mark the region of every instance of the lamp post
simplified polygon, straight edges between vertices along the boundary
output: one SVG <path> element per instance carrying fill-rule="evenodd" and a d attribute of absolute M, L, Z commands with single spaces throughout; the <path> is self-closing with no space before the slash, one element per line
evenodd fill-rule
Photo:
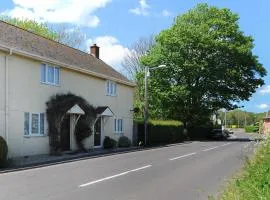
<path fill-rule="evenodd" d="M 155 70 L 155 69 L 167 67 L 166 65 L 160 65 L 156 67 L 150 68 L 147 66 L 145 68 L 145 75 L 144 79 L 145 89 L 145 94 L 144 99 L 145 103 L 144 108 L 144 125 L 145 141 L 145 146 L 147 143 L 147 134 L 148 128 L 147 130 L 148 114 L 148 78 L 150 75 L 150 70 Z"/>

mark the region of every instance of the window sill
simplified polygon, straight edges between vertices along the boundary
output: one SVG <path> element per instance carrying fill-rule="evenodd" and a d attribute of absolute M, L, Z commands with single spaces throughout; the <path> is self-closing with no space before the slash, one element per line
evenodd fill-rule
<path fill-rule="evenodd" d="M 24 138 L 29 138 L 42 137 L 47 137 L 49 135 L 24 135 Z"/>
<path fill-rule="evenodd" d="M 115 97 L 119 96 L 117 94 L 113 95 L 109 94 L 106 94 L 106 96 Z"/>
<path fill-rule="evenodd" d="M 44 82 L 39 82 L 42 84 L 51 86 L 60 87 L 60 84 L 56 84 Z"/>
<path fill-rule="evenodd" d="M 121 131 L 123 132 L 114 132 L 114 134 L 123 134 L 125 132 Z"/>

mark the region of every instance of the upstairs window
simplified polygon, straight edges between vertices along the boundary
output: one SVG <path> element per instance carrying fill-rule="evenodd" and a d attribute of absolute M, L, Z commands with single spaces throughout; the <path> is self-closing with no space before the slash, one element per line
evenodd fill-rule
<path fill-rule="evenodd" d="M 41 82 L 46 84 L 55 85 L 59 85 L 60 83 L 60 69 L 61 68 L 50 65 L 45 64 L 41 64 Z"/>
<path fill-rule="evenodd" d="M 110 96 L 116 96 L 117 91 L 115 90 L 117 90 L 117 86 L 115 82 L 111 81 L 106 81 L 106 94 Z"/>

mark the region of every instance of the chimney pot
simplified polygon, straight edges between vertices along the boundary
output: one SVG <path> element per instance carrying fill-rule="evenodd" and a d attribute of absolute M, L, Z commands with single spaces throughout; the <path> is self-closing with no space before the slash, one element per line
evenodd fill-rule
<path fill-rule="evenodd" d="M 99 48 L 96 44 L 93 44 L 90 48 L 90 50 L 91 54 L 95 56 L 95 57 L 99 59 L 99 50 L 100 46 Z"/>

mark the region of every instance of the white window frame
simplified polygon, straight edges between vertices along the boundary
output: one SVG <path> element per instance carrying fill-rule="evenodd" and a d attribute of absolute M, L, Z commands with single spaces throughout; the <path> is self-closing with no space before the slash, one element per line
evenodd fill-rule
<path fill-rule="evenodd" d="M 60 67 L 58 67 L 56 66 L 43 63 L 40 66 L 40 70 L 43 70 L 42 69 L 42 67 L 45 66 L 45 79 L 47 80 L 43 81 L 42 79 L 42 75 L 41 71 L 40 72 L 40 82 L 44 84 L 56 86 L 60 86 L 61 80 L 60 82 L 61 78 L 61 72 Z M 48 71 L 48 67 L 52 67 L 54 71 L 53 83 L 49 82 L 48 79 L 49 72 Z M 60 83 L 56 83 L 56 70 L 58 70 L 59 74 L 58 81 Z"/>
<path fill-rule="evenodd" d="M 45 113 L 34 113 L 26 112 L 24 112 L 29 114 L 29 119 L 28 119 L 29 121 L 28 128 L 29 134 L 27 135 L 24 131 L 24 135 L 25 137 L 34 136 L 45 136 Z M 33 135 L 32 130 L 32 115 L 38 115 L 38 133 L 34 133 Z M 43 134 L 41 134 L 41 116 L 43 114 L 44 116 L 43 121 L 44 119 L 43 126 Z M 25 131 L 25 126 L 24 129 Z M 25 115 L 24 116 L 25 118 Z"/>
<path fill-rule="evenodd" d="M 107 80 L 105 84 L 105 89 L 107 97 L 108 96 L 117 96 L 117 83 L 113 81 Z"/>
<path fill-rule="evenodd" d="M 121 118 L 115 118 L 114 121 L 113 125 L 114 127 L 114 133 L 119 133 L 117 134 L 125 132 L 124 131 L 124 127 L 123 129 L 124 125 L 123 127 L 124 122 L 123 124 L 124 120 Z M 119 128 L 119 123 L 121 120 L 121 125 Z"/>

